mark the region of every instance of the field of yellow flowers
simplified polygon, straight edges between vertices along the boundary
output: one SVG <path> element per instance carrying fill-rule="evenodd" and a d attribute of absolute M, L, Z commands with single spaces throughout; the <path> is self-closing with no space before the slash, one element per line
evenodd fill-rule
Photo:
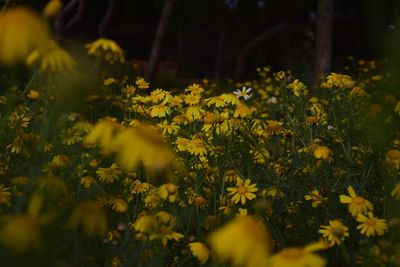
<path fill-rule="evenodd" d="M 390 76 L 381 72 L 376 61 L 351 60 L 354 77 L 333 72 L 316 87 L 308 87 L 289 72 L 273 72 L 267 67 L 258 69 L 259 79 L 243 83 L 227 81 L 224 85 L 206 80 L 188 85 L 184 88 L 157 89 L 140 77 L 136 77 L 134 67 L 125 62 L 122 49 L 112 40 L 100 39 L 81 48 L 86 51 L 85 57 L 74 56 L 53 41 L 44 19 L 26 8 L 9 8 L 0 14 L 0 60 L 2 67 L 0 106 L 0 248 L 1 266 L 231 266 L 264 267 L 381 266 L 400 266 L 400 144 L 399 119 L 400 105 L 395 95 L 379 93 L 379 89 Z"/>

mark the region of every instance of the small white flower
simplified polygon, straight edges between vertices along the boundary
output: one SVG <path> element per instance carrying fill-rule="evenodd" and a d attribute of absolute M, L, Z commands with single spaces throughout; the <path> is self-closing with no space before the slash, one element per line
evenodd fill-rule
<path fill-rule="evenodd" d="M 233 92 L 236 96 L 238 98 L 242 97 L 246 100 L 248 100 L 253 96 L 250 93 L 252 89 L 253 88 L 246 88 L 246 86 L 243 86 L 242 89 L 243 90 L 237 89 L 234 91 Z"/>
<path fill-rule="evenodd" d="M 276 97 L 275 96 L 273 96 L 271 97 L 267 100 L 268 105 L 269 104 L 276 104 L 278 101 Z"/>
<path fill-rule="evenodd" d="M 327 128 L 329 130 L 333 130 L 334 128 L 332 125 L 328 125 Z"/>

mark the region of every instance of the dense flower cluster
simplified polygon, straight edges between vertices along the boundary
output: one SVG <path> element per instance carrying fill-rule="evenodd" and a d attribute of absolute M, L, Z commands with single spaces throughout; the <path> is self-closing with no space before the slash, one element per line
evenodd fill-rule
<path fill-rule="evenodd" d="M 75 71 L 80 62 L 52 41 L 41 21 L 32 13 L 23 9 L 12 9 L 0 15 L 0 61 L 7 64 L 23 62 L 36 71 L 30 80 L 4 88 L 0 101 L 0 122 L 3 130 L 0 135 L 0 251 L 5 263 L 17 266 L 18 254 L 35 256 L 25 258 L 46 265 L 95 266 L 227 266 L 314 266 L 374 266 L 400 264 L 398 234 L 399 227 L 400 165 L 399 105 L 395 95 L 387 95 L 380 104 L 373 96 L 376 87 L 384 82 L 384 75 L 373 74 L 377 69 L 375 61 L 360 61 L 356 64 L 364 69 L 363 76 L 353 77 L 332 72 L 314 91 L 285 71 L 274 73 L 267 67 L 258 69 L 259 79 L 247 82 L 218 84 L 208 80 L 198 81 L 184 88 L 155 88 L 141 77 L 116 73 L 114 65 L 125 61 L 122 49 L 113 40 L 101 39 L 87 45 L 88 58 L 101 63 L 88 73 Z M 27 16 L 40 31 L 29 46 L 16 45 L 19 41 L 7 30 L 13 17 Z M 59 10 L 61 2 L 52 0 L 44 13 L 47 18 Z M 24 25 L 19 25 L 19 35 L 31 38 Z"/>

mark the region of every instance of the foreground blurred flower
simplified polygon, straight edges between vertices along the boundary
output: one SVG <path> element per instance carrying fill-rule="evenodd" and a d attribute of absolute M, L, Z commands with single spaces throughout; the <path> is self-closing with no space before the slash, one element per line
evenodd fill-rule
<path fill-rule="evenodd" d="M 36 49 L 42 51 L 46 51 L 48 46 L 48 41 L 50 38 L 49 32 L 46 26 L 42 21 L 39 16 L 29 9 L 22 7 L 16 7 L 8 9 L 0 15 L 0 62 L 4 64 L 13 64 L 19 62 L 24 62 L 29 54 Z"/>
<path fill-rule="evenodd" d="M 95 201 L 89 200 L 78 204 L 72 213 L 69 219 L 69 226 L 76 230 L 81 227 L 82 232 L 87 236 L 92 236 L 96 235 L 101 236 L 105 235 L 107 228 L 107 221 L 106 214 L 104 210 L 100 205 L 100 204 Z"/>
<path fill-rule="evenodd" d="M 373 207 L 372 203 L 362 197 L 357 195 L 354 190 L 352 186 L 349 186 L 347 190 L 348 190 L 349 196 L 345 195 L 340 195 L 340 202 L 345 204 L 349 204 L 348 211 L 354 216 L 355 216 L 359 213 L 365 213 L 368 211 L 372 211 Z"/>
<path fill-rule="evenodd" d="M 195 257 L 199 260 L 201 265 L 205 264 L 208 260 L 210 255 L 210 252 L 206 245 L 200 242 L 191 242 L 193 243 L 189 243 L 189 246 L 190 250 Z"/>
<path fill-rule="evenodd" d="M 334 244 L 340 245 L 345 238 L 349 236 L 348 229 L 348 228 L 339 221 L 337 220 L 329 220 L 329 225 L 325 226 L 321 226 L 322 230 L 321 228 L 319 231 L 323 236 L 327 238 L 331 246 L 336 245 Z"/>
<path fill-rule="evenodd" d="M 61 10 L 63 6 L 63 4 L 61 0 L 50 0 L 46 5 L 43 11 L 43 16 L 47 18 L 54 18 L 58 15 Z"/>
<path fill-rule="evenodd" d="M 230 192 L 228 195 L 232 195 L 232 201 L 237 204 L 240 200 L 241 204 L 245 204 L 247 199 L 250 200 L 256 198 L 256 195 L 253 193 L 258 191 L 257 187 L 256 189 L 256 184 L 251 184 L 251 180 L 247 178 L 244 182 L 241 178 L 237 177 L 236 182 L 236 187 L 230 187 L 226 190 Z"/>
<path fill-rule="evenodd" d="M 361 223 L 361 224 L 357 226 L 357 229 L 359 229 L 361 233 L 366 235 L 367 237 L 372 236 L 379 235 L 379 236 L 383 235 L 386 231 L 388 227 L 387 223 L 386 225 L 386 220 L 382 219 L 379 219 L 373 216 L 372 212 L 368 212 L 368 217 L 360 213 L 357 216 L 357 221 Z"/>
<path fill-rule="evenodd" d="M 218 260 L 225 261 L 230 260 L 233 266 L 256 267 L 261 267 L 268 266 L 269 254 L 269 239 L 265 227 L 253 218 L 249 216 L 237 216 L 235 219 L 213 233 L 211 234 L 210 239 L 211 248 L 217 257 Z"/>
<path fill-rule="evenodd" d="M 18 214 L 7 216 L 5 220 L 5 225 L 0 230 L 0 243 L 4 246 L 18 253 L 21 253 L 29 250 L 41 248 L 42 242 L 40 228 L 45 225 L 51 220 L 51 216 L 47 215 L 38 215 L 43 205 L 43 197 L 40 195 L 33 195 L 28 205 L 28 210 L 27 214 Z"/>
<path fill-rule="evenodd" d="M 280 252 L 272 256 L 271 261 L 271 267 L 321 267 L 325 266 L 326 262 L 320 256 L 313 253 L 314 252 L 323 249 L 325 249 L 325 245 L 321 243 L 312 243 L 303 248 L 295 247 L 291 247 L 284 249 Z"/>
<path fill-rule="evenodd" d="M 36 50 L 31 53 L 26 60 L 27 66 L 31 66 L 40 60 L 39 66 L 42 71 L 63 72 L 72 70 L 76 64 L 75 60 L 63 49 L 58 46 L 55 42 L 51 41 L 49 45 L 49 49 L 42 53 Z"/>
<path fill-rule="evenodd" d="M 91 43 L 87 44 L 86 43 L 86 48 L 89 55 L 92 55 L 101 58 L 106 61 L 113 64 L 114 63 L 118 62 L 119 63 L 124 63 L 125 61 L 124 55 L 122 50 L 116 42 L 112 40 L 103 38 L 101 38 Z"/>

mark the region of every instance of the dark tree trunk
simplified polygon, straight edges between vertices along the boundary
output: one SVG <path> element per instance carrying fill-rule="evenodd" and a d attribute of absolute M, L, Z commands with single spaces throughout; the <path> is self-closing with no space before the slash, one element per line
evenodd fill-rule
<path fill-rule="evenodd" d="M 333 28 L 334 6 L 334 0 L 318 0 L 317 14 L 316 29 L 316 60 L 315 71 L 316 79 L 321 79 L 319 78 L 324 77 L 331 71 L 332 52 L 332 42 Z"/>
<path fill-rule="evenodd" d="M 244 79 L 243 78 L 249 58 L 252 52 L 264 44 L 269 40 L 277 35 L 282 32 L 289 27 L 290 23 L 288 22 L 284 22 L 266 30 L 262 33 L 249 42 L 244 48 L 242 48 L 238 56 L 236 69 L 235 72 L 235 79 L 238 80 Z"/>
<path fill-rule="evenodd" d="M 158 63 L 159 62 L 163 45 L 164 37 L 166 33 L 173 12 L 176 4 L 177 0 L 166 0 L 159 22 L 156 33 L 150 57 L 148 63 L 145 77 L 148 82 L 153 82 L 157 69 Z"/>
<path fill-rule="evenodd" d="M 112 20 L 114 16 L 116 8 L 117 2 L 117 0 L 109 0 L 109 2 L 107 10 L 103 20 L 99 26 L 98 31 L 99 31 L 99 35 L 100 37 L 104 37 L 108 36 L 107 31 Z"/>

